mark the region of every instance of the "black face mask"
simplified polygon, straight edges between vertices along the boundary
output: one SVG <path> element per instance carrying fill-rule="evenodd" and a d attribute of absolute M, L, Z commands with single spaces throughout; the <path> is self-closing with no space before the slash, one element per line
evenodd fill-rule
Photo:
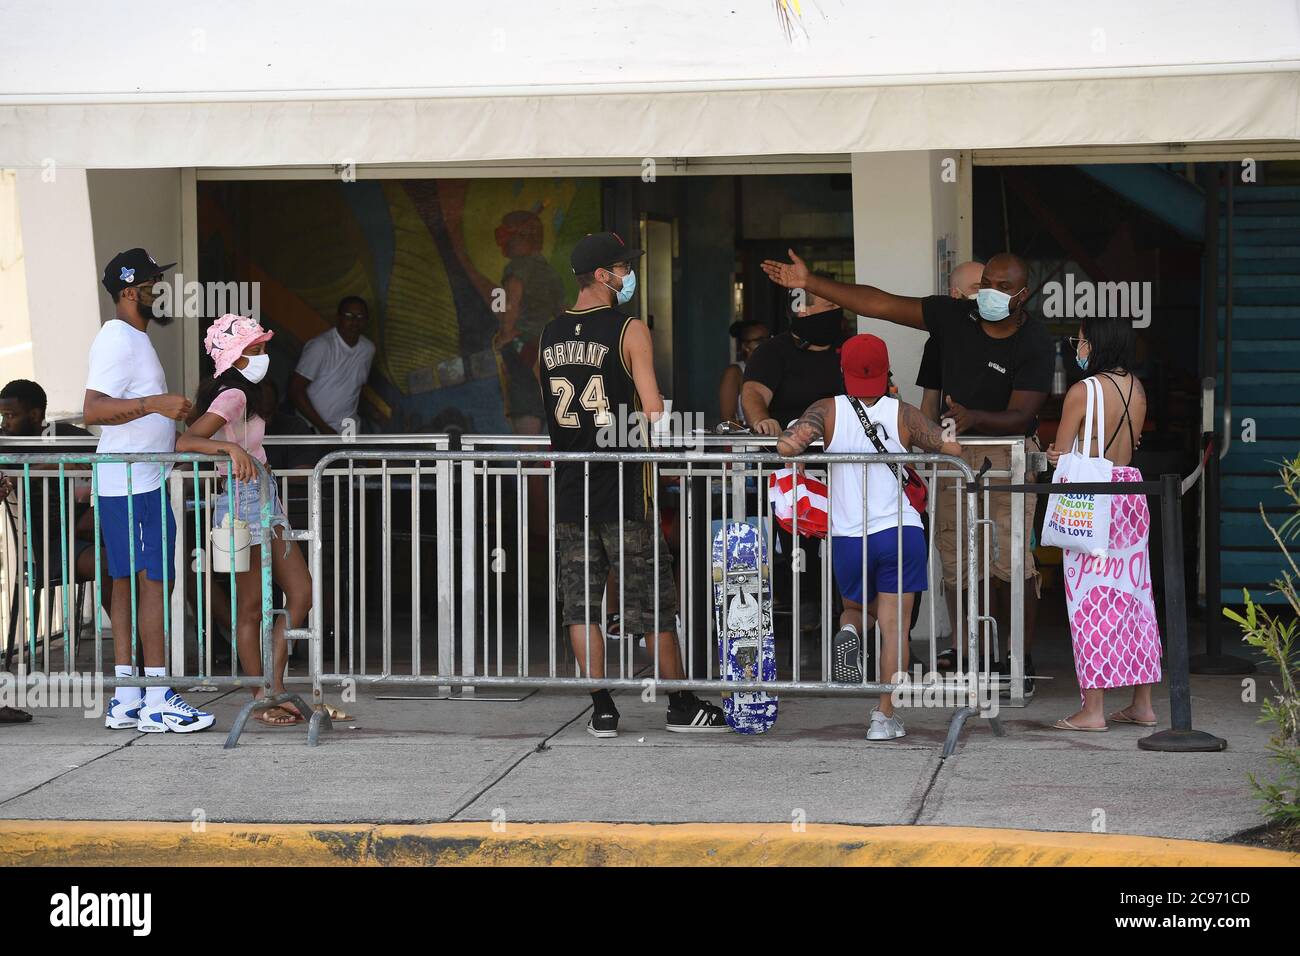
<path fill-rule="evenodd" d="M 828 346 L 836 344 L 842 339 L 843 310 L 837 308 L 822 312 L 804 316 L 793 314 L 791 318 L 791 332 L 809 345 Z"/>

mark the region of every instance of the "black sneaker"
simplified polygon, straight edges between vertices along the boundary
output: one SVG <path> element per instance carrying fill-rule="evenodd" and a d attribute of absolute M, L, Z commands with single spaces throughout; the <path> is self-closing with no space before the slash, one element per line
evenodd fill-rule
<path fill-rule="evenodd" d="M 832 640 L 831 649 L 831 678 L 834 683 L 861 683 L 863 679 L 861 659 L 862 644 L 860 636 L 856 632 L 846 627 L 838 631 Z"/>
<path fill-rule="evenodd" d="M 618 723 L 620 715 L 616 709 L 611 708 L 606 711 L 594 712 L 587 724 L 586 729 L 588 733 L 597 738 L 613 738 L 618 736 Z"/>
<path fill-rule="evenodd" d="M 688 733 L 717 733 L 729 731 L 722 709 L 691 694 L 679 702 L 670 704 L 667 712 L 666 729 L 671 732 Z"/>
<path fill-rule="evenodd" d="M 1009 661 L 993 662 L 992 669 L 995 674 L 999 674 L 1005 681 L 1000 690 L 1000 697 L 1009 699 L 1011 695 L 1011 667 Z M 1026 655 L 1024 662 L 1024 700 L 1028 701 L 1033 698 L 1035 691 L 1035 678 L 1036 674 L 1031 656 Z"/>

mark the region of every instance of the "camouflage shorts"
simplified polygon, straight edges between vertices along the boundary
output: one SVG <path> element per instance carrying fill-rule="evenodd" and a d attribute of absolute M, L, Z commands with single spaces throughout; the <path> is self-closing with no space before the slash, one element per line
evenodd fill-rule
<path fill-rule="evenodd" d="M 590 522 L 585 555 L 583 525 L 576 523 L 557 523 L 558 579 L 564 625 L 591 623 L 603 626 L 600 616 L 601 599 L 612 566 L 616 584 L 608 597 L 607 610 L 611 615 L 619 612 L 619 527 L 617 522 Z M 656 632 L 655 609 L 656 584 L 653 524 L 642 521 L 625 521 L 623 525 L 623 555 L 626 562 L 626 573 L 622 581 L 623 616 L 621 626 L 623 633 L 639 635 Z M 673 631 L 677 602 L 672 573 L 672 555 L 662 534 L 659 539 L 657 587 L 658 599 L 658 632 Z"/>

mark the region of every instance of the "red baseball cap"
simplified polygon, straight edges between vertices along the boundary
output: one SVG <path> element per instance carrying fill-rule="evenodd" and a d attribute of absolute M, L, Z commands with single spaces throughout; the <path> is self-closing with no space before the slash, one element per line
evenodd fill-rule
<path fill-rule="evenodd" d="M 863 333 L 848 339 L 841 347 L 841 365 L 847 394 L 855 397 L 872 398 L 887 395 L 890 366 L 886 343 L 877 336 Z"/>

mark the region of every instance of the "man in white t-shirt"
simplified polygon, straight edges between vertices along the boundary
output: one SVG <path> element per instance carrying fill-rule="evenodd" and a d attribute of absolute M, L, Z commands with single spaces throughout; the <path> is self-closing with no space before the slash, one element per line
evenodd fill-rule
<path fill-rule="evenodd" d="M 174 422 L 186 418 L 192 404 L 182 395 L 168 394 L 163 369 L 146 331 L 150 321 L 169 325 L 172 319 L 155 311 L 156 284 L 173 264 L 160 266 L 143 248 L 135 248 L 116 255 L 106 267 L 101 281 L 116 305 L 116 317 L 102 326 L 91 347 L 83 413 L 86 426 L 101 425 L 98 454 L 173 453 L 176 433 Z M 132 588 L 138 584 L 135 612 L 147 679 L 166 676 L 163 623 L 165 569 L 173 566 L 176 529 L 163 482 L 164 466 L 156 463 L 110 464 L 97 465 L 97 507 L 113 592 L 112 617 L 117 680 L 138 676 L 133 658 L 133 623 L 130 614 L 116 611 L 132 607 Z M 171 687 L 159 686 L 142 687 L 119 683 L 104 718 L 109 729 L 188 733 L 209 728 L 216 718 L 190 706 Z"/>
<path fill-rule="evenodd" d="M 344 430 L 346 422 L 352 422 L 354 431 L 357 425 L 357 411 L 361 390 L 368 378 L 375 351 L 375 345 L 362 334 L 369 320 L 367 303 L 359 297 L 347 296 L 338 305 L 336 327 L 308 341 L 303 349 L 297 366 L 289 381 L 289 397 L 299 412 L 320 434 L 336 434 Z"/>

